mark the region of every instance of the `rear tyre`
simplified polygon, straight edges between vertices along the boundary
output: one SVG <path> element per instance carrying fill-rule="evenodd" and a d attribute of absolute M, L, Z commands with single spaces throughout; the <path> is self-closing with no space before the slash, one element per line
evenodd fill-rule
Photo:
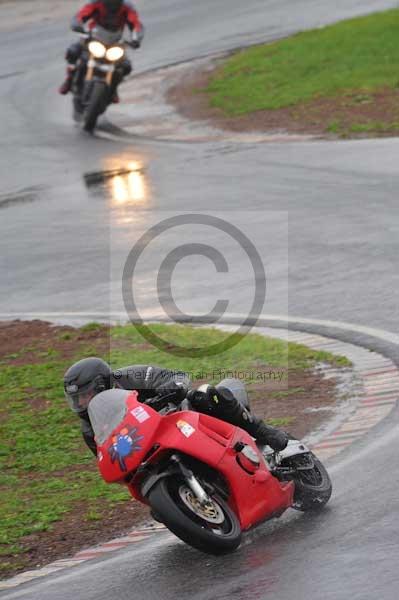
<path fill-rule="evenodd" d="M 310 453 L 314 463 L 313 469 L 298 471 L 298 476 L 295 480 L 295 488 L 293 508 L 302 511 L 317 511 L 323 508 L 330 499 L 332 492 L 332 484 L 327 471 L 319 459 L 317 459 L 313 453 Z"/>
<path fill-rule="evenodd" d="M 207 508 L 201 506 L 190 489 L 182 478 L 166 477 L 157 482 L 149 494 L 149 501 L 152 509 L 169 530 L 186 543 L 195 548 L 208 554 L 219 555 L 234 551 L 241 543 L 241 530 L 238 519 L 235 514 L 223 499 L 216 495 L 211 495 L 211 502 Z"/>
<path fill-rule="evenodd" d="M 95 81 L 92 85 L 89 101 L 84 111 L 83 118 L 83 129 L 86 131 L 91 133 L 94 129 L 96 125 L 98 117 L 104 110 L 105 100 L 107 91 L 106 88 L 106 84 L 100 81 Z"/>

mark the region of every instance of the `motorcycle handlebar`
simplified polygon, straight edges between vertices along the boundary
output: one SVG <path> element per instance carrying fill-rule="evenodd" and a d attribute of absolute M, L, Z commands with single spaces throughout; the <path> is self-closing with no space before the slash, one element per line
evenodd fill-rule
<path fill-rule="evenodd" d="M 164 405 L 175 398 L 175 393 L 170 394 L 159 397 L 157 396 L 150 398 L 144 401 L 144 405 L 145 404 L 157 410 Z"/>
<path fill-rule="evenodd" d="M 180 398 L 179 395 L 179 390 L 175 390 L 165 395 L 157 396 L 148 399 L 143 402 L 144 404 L 153 408 L 158 411 L 168 404 L 171 403 L 176 405 L 176 407 L 180 406 L 184 402 L 186 398 L 186 393 L 185 395 L 186 390 L 183 391 L 183 395 L 180 391 Z"/>
<path fill-rule="evenodd" d="M 86 34 L 90 32 L 82 25 L 78 24 L 77 24 L 76 25 L 72 25 L 71 30 L 77 33 Z"/>
<path fill-rule="evenodd" d="M 82 26 L 78 25 L 72 27 L 72 31 L 79 34 L 85 39 L 90 39 L 92 36 L 92 31 Z M 121 39 L 121 43 L 128 45 L 131 49 L 136 49 L 140 48 L 141 44 L 140 41 L 134 39 L 130 40 L 126 39 Z"/>

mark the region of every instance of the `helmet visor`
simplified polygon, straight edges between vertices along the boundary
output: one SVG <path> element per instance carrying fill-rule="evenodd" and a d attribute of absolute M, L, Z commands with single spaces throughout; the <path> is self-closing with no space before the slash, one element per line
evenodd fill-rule
<path fill-rule="evenodd" d="M 91 400 L 96 394 L 96 382 L 91 382 L 86 385 L 78 387 L 76 384 L 69 384 L 65 383 L 64 387 L 64 391 L 65 397 L 72 410 L 77 413 L 80 413 L 86 411 Z"/>

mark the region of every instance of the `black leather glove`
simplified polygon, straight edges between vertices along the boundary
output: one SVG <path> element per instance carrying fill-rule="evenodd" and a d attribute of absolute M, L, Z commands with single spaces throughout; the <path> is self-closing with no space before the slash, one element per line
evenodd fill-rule
<path fill-rule="evenodd" d="M 183 401 L 187 394 L 188 387 L 186 383 L 178 381 L 171 381 L 158 387 L 156 391 L 156 398 L 160 399 L 167 398 L 172 402 L 179 403 Z"/>
<path fill-rule="evenodd" d="M 80 24 L 77 23 L 72 26 L 72 30 L 75 32 L 80 33 L 86 33 L 86 31 L 84 27 L 84 25 Z"/>
<path fill-rule="evenodd" d="M 218 402 L 217 391 L 214 386 L 207 385 L 203 385 L 198 389 L 194 390 L 190 390 L 187 395 L 187 398 L 191 404 L 194 410 L 201 412 L 210 413 L 214 412 L 216 406 Z"/>

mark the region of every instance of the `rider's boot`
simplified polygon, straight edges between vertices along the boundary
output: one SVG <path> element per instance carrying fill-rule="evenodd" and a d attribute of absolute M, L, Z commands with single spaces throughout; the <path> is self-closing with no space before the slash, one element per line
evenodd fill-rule
<path fill-rule="evenodd" d="M 65 95 L 71 90 L 73 75 L 75 70 L 75 66 L 73 65 L 68 65 L 67 67 L 65 80 L 59 88 L 59 93 L 63 95 Z"/>
<path fill-rule="evenodd" d="M 288 441 L 288 437 L 285 432 L 265 424 L 263 420 L 250 413 L 235 397 L 231 390 L 221 385 L 214 387 L 208 385 L 206 391 L 197 390 L 192 392 L 189 398 L 194 409 L 203 412 L 213 415 L 232 424 L 240 427 L 254 437 L 259 445 L 269 445 L 274 451 L 282 451 L 287 445 Z"/>
<path fill-rule="evenodd" d="M 259 445 L 269 445 L 274 451 L 281 451 L 287 446 L 288 438 L 285 432 L 268 425 L 261 419 L 250 413 L 235 397 L 231 390 L 224 387 L 216 386 L 216 392 L 219 402 L 222 417 L 231 423 L 239 426 L 246 431 L 253 437 Z"/>
<path fill-rule="evenodd" d="M 275 451 L 282 451 L 287 446 L 288 440 L 287 434 L 283 431 L 266 424 L 262 419 L 252 414 L 239 404 L 238 400 L 236 404 L 235 419 L 227 419 L 232 423 L 237 425 L 249 433 L 256 441 L 259 446 L 268 445 Z"/>
<path fill-rule="evenodd" d="M 264 421 L 256 417 L 252 417 L 252 422 L 248 422 L 248 424 L 245 428 L 256 440 L 258 444 L 270 446 L 274 451 L 282 451 L 287 445 L 288 441 L 288 437 L 285 432 L 266 424 Z"/>

